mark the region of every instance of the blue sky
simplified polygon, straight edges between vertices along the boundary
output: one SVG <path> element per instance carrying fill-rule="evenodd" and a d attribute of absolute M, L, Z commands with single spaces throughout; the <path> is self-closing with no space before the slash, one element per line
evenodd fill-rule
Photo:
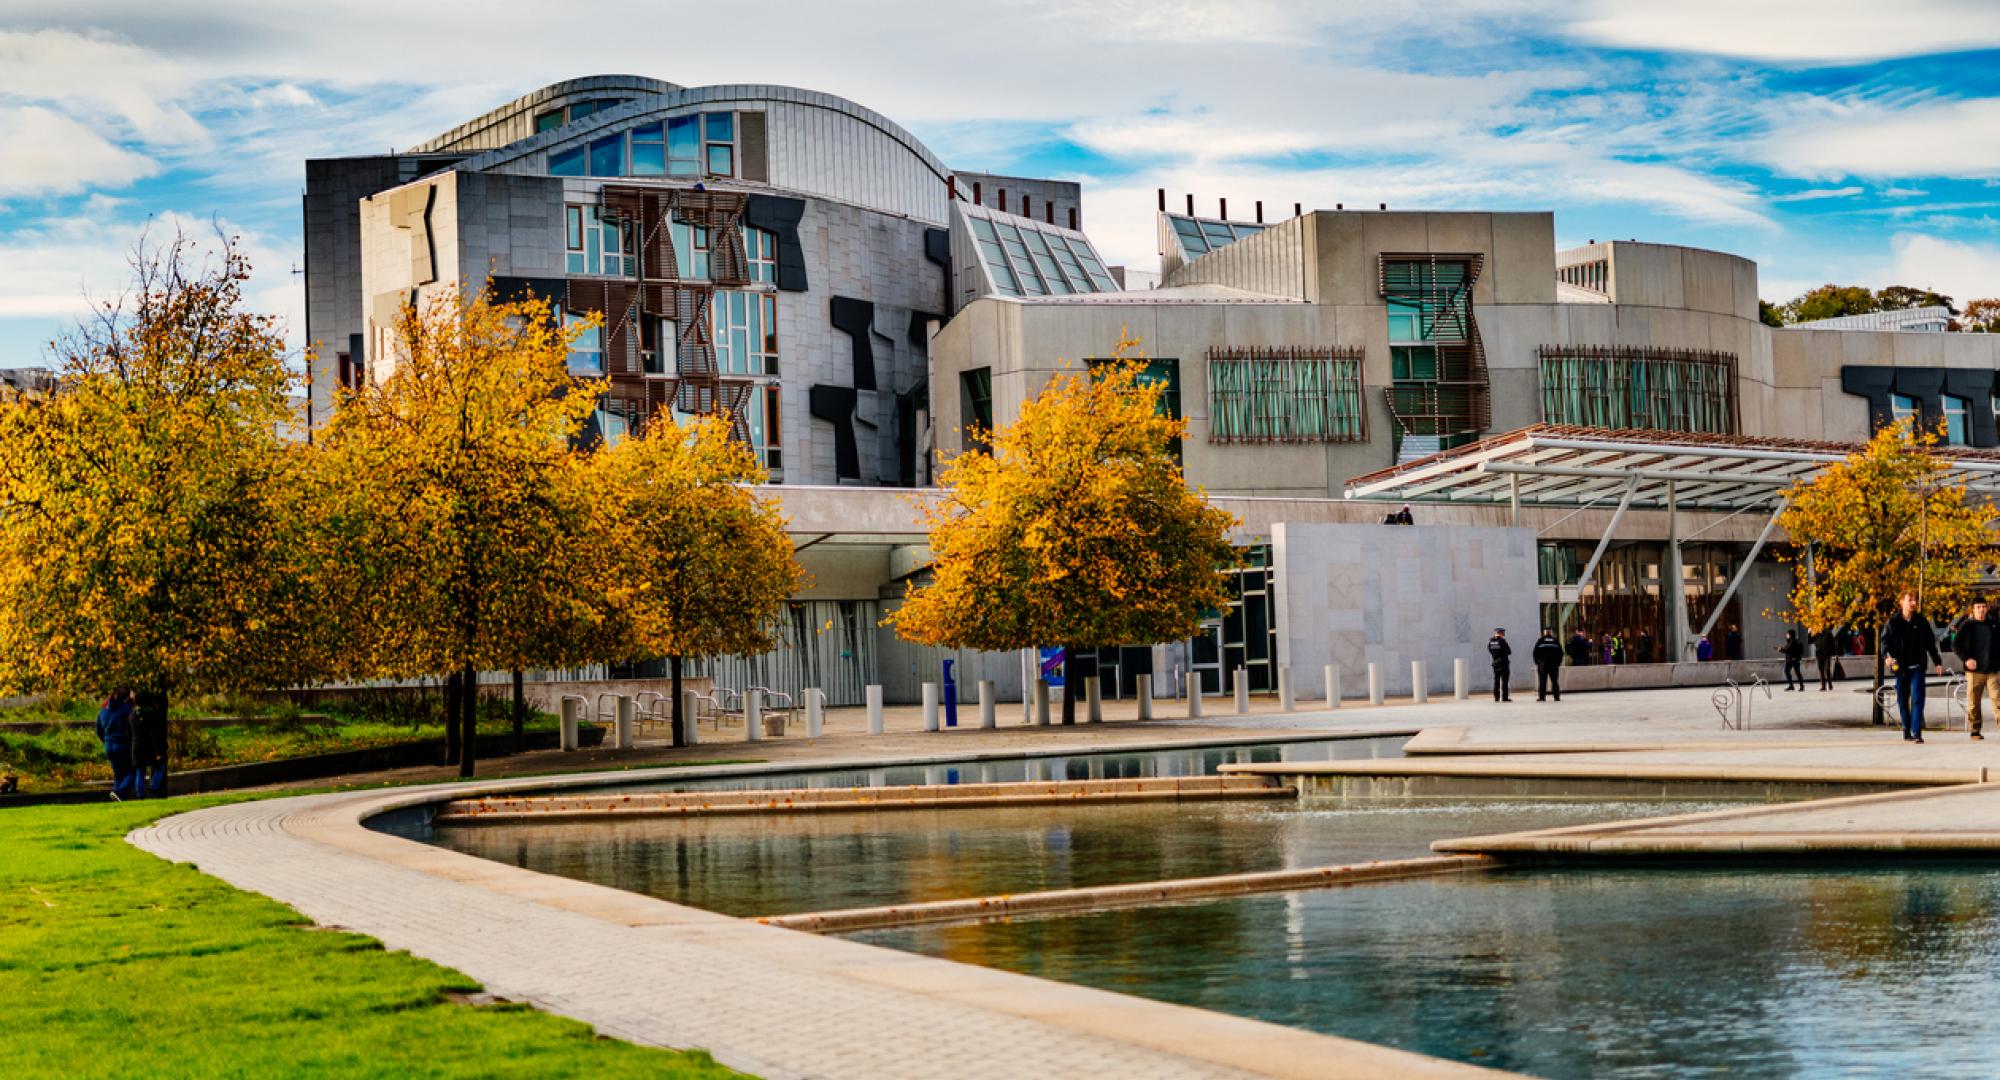
<path fill-rule="evenodd" d="M 840 93 L 903 122 L 956 168 L 1082 179 L 1086 227 L 1110 261 L 1152 266 L 1154 189 L 1194 193 L 1203 214 L 1226 196 L 1239 217 L 1258 198 L 1267 206 L 1552 209 L 1560 244 L 1625 237 L 1718 248 L 1758 260 L 1764 297 L 1778 302 L 1820 282 L 1927 285 L 1962 299 L 2000 295 L 2000 4 L 1987 0 L 1905 0 L 1900 5 L 1794 0 L 1471 0 L 1299 2 L 1284 0 L 988 0 L 972 6 L 884 0 L 768 0 L 718 35 L 714 5 L 665 0 L 603 0 L 590 6 L 438 0 L 420 6 L 379 0 L 194 5 L 168 0 L 10 0 L 0 21 L 0 367 L 36 362 L 47 339 L 124 281 L 124 256 L 141 230 L 222 229 L 242 237 L 258 268 L 252 300 L 299 325 L 303 160 L 408 146 L 544 83 L 589 73 L 634 72 L 686 84 L 771 81 Z"/>

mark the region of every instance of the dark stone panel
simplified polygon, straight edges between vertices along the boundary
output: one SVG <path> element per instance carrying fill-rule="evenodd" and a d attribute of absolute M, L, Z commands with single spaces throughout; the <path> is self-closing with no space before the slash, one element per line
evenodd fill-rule
<path fill-rule="evenodd" d="M 928 322 L 933 321 L 944 322 L 943 316 L 935 313 L 913 310 L 910 314 L 908 337 L 911 344 L 921 350 L 927 351 L 927 338 L 926 327 Z"/>
<path fill-rule="evenodd" d="M 952 272 L 949 236 L 948 230 L 932 227 L 926 227 L 924 234 L 925 257 L 941 268 L 943 276 L 943 295 L 948 305 L 952 294 Z"/>
<path fill-rule="evenodd" d="M 840 480 L 861 480 L 857 439 L 854 429 L 854 418 L 858 397 L 855 388 L 820 384 L 810 388 L 809 395 L 809 411 L 814 418 L 827 421 L 833 426 L 836 474 Z"/>
<path fill-rule="evenodd" d="M 853 344 L 853 389 L 873 391 L 878 389 L 872 351 L 872 325 L 874 306 L 872 302 L 834 295 L 830 301 L 830 321 L 835 328 L 850 336 Z"/>
<path fill-rule="evenodd" d="M 1882 366 L 1847 366 L 1842 368 L 1842 386 L 1846 393 L 1867 398 L 1871 430 L 1887 425 L 1892 417 L 1890 397 L 1894 387 L 1895 368 Z"/>
<path fill-rule="evenodd" d="M 1892 393 L 1915 399 L 1925 425 L 1935 425 L 1943 419 L 1943 396 L 1947 394 L 1967 401 L 1969 444 L 1976 447 L 2000 446 L 2000 423 L 1996 423 L 1993 404 L 1997 373 L 1992 370 L 1927 367 L 1898 367 L 1887 365 L 1850 365 L 1842 367 L 1842 385 L 1845 392 L 1868 399 L 1871 430 L 1888 425 L 1893 418 Z"/>
<path fill-rule="evenodd" d="M 783 291 L 807 291 L 808 277 L 799 231 L 805 208 L 804 200 L 772 195 L 752 194 L 747 196 L 743 218 L 744 223 L 772 233 L 777 237 L 776 286 Z"/>

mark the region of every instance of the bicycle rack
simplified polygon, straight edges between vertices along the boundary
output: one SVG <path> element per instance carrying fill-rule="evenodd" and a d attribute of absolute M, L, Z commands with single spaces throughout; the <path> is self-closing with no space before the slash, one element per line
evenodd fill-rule
<path fill-rule="evenodd" d="M 1754 692 L 1762 688 L 1767 700 L 1771 700 L 1770 686 L 1760 675 L 1756 675 L 1749 686 L 1741 686 L 1732 679 L 1725 681 L 1726 685 L 1716 690 L 1711 697 L 1711 704 L 1717 711 L 1725 727 L 1734 730 L 1749 730 L 1752 724 Z"/>

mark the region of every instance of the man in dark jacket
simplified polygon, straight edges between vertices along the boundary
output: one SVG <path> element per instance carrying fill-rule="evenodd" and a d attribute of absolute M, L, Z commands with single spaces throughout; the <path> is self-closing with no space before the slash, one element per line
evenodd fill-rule
<path fill-rule="evenodd" d="M 1899 610 L 1890 619 L 1881 636 L 1881 649 L 1895 669 L 1896 698 L 1906 741 L 1923 743 L 1922 728 L 1926 689 L 1926 660 L 1942 675 L 1944 663 L 1937 647 L 1935 631 L 1926 616 L 1917 609 L 1917 599 L 1914 593 L 1905 591 L 1899 599 Z"/>
<path fill-rule="evenodd" d="M 112 800 L 120 801 L 136 797 L 132 726 L 133 702 L 129 691 L 120 688 L 110 695 L 97 717 L 96 729 L 113 773 Z"/>
<path fill-rule="evenodd" d="M 1833 674 L 1833 667 L 1837 657 L 1837 639 L 1831 631 L 1823 628 L 1812 636 L 1811 643 L 1817 664 L 1821 691 L 1832 690 Z"/>
<path fill-rule="evenodd" d="M 1638 632 L 1634 643 L 1633 652 L 1634 662 L 1640 664 L 1650 664 L 1655 662 L 1654 649 L 1654 641 L 1649 631 L 1643 629 Z"/>
<path fill-rule="evenodd" d="M 1996 718 L 2000 718 L 2000 681 L 1993 674 L 2000 665 L 2000 654 L 1996 654 L 1996 646 L 2000 646 L 2000 630 L 1996 630 L 1986 597 L 1975 597 L 1968 617 L 1962 622 L 1955 636 L 1954 651 L 1961 660 L 1967 681 L 1968 725 L 1971 739 L 1982 740 L 1984 697 L 1990 692 L 1994 697 Z"/>
<path fill-rule="evenodd" d="M 1504 628 L 1495 628 L 1492 636 L 1487 643 L 1487 647 L 1492 665 L 1494 682 L 1493 693 L 1495 702 L 1510 701 L 1511 645 L 1506 641 Z"/>
<path fill-rule="evenodd" d="M 1785 690 L 1789 692 L 1795 690 L 1803 692 L 1805 688 L 1802 671 L 1802 661 L 1805 651 L 1805 642 L 1799 638 L 1796 630 L 1787 629 L 1785 640 L 1778 648 L 1783 660 L 1783 671 L 1786 682 Z"/>
<path fill-rule="evenodd" d="M 133 718 L 133 756 L 135 764 L 135 787 L 140 798 L 164 798 L 167 763 L 168 731 L 167 698 L 163 693 L 147 690 L 136 694 Z"/>
<path fill-rule="evenodd" d="M 1739 627 L 1732 624 L 1725 635 L 1724 640 L 1724 654 L 1727 659 L 1733 661 L 1742 660 L 1744 656 L 1743 647 L 1743 638 Z"/>
<path fill-rule="evenodd" d="M 1551 693 L 1556 701 L 1560 701 L 1560 668 L 1564 658 L 1564 651 L 1553 630 L 1546 627 L 1531 651 L 1531 657 L 1537 672 L 1537 701 L 1545 700 Z"/>
<path fill-rule="evenodd" d="M 1572 666 L 1587 666 L 1590 662 L 1590 657 L 1593 647 L 1591 641 L 1580 627 L 1575 631 L 1566 648 Z"/>

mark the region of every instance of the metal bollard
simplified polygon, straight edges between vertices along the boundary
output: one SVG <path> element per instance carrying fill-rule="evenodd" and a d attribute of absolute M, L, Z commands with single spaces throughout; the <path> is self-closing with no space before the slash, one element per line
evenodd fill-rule
<path fill-rule="evenodd" d="M 1148 673 L 1142 673 L 1136 676 L 1137 718 L 1142 721 L 1151 721 L 1153 716 L 1152 675 Z"/>
<path fill-rule="evenodd" d="M 1188 702 L 1188 718 L 1201 718 L 1203 714 L 1201 678 L 1198 672 L 1189 672 L 1187 676 Z"/>
<path fill-rule="evenodd" d="M 1421 660 L 1412 660 L 1411 666 L 1413 685 L 1413 700 L 1419 704 L 1427 702 L 1428 696 L 1425 666 L 1425 662 Z"/>
<path fill-rule="evenodd" d="M 760 742 L 764 736 L 762 721 L 762 689 L 750 688 L 745 691 L 744 706 L 747 742 Z"/>
<path fill-rule="evenodd" d="M 1465 658 L 1455 658 L 1454 663 L 1454 679 L 1455 699 L 1461 701 L 1469 700 L 1469 664 Z"/>
<path fill-rule="evenodd" d="M 1086 723 L 1099 723 L 1103 721 L 1100 677 L 1094 675 L 1087 678 L 1086 683 L 1086 698 L 1087 714 Z"/>
<path fill-rule="evenodd" d="M 1050 725 L 1050 686 L 1046 678 L 1036 678 L 1034 686 L 1034 704 L 1035 726 L 1046 727 Z"/>
<path fill-rule="evenodd" d="M 1339 708 L 1341 703 L 1340 682 L 1340 670 L 1338 666 L 1330 664 L 1325 666 L 1323 671 L 1327 706 L 1331 709 Z"/>
<path fill-rule="evenodd" d="M 922 704 L 923 730 L 928 733 L 940 731 L 939 711 L 940 695 L 940 685 L 934 682 L 926 682 L 922 684 Z"/>
<path fill-rule="evenodd" d="M 697 717 L 697 694 L 691 690 L 682 690 L 682 701 L 683 733 L 686 746 L 691 747 L 698 745 L 699 741 Z"/>
<path fill-rule="evenodd" d="M 1246 714 L 1249 710 L 1249 693 L 1247 683 L 1247 670 L 1240 665 L 1233 670 L 1233 691 L 1235 706 L 1235 711 L 1239 714 Z"/>
<path fill-rule="evenodd" d="M 997 727 L 997 715 L 996 686 L 994 680 L 987 679 L 978 681 L 980 700 L 980 728 L 985 729 L 993 729 Z"/>
<path fill-rule="evenodd" d="M 1295 701 L 1290 668 L 1282 665 L 1278 670 L 1278 687 L 1281 711 L 1287 713 L 1294 711 Z"/>
<path fill-rule="evenodd" d="M 560 748 L 564 751 L 576 751 L 579 746 L 579 715 L 585 703 L 582 699 L 565 695 L 559 702 L 560 730 Z"/>
<path fill-rule="evenodd" d="M 868 735 L 882 735 L 884 730 L 883 711 L 883 696 L 882 687 L 878 684 L 872 684 L 866 687 L 866 698 Z"/>
<path fill-rule="evenodd" d="M 615 717 L 615 748 L 621 750 L 633 749 L 633 736 L 635 705 L 633 698 L 627 695 L 617 695 Z"/>
<path fill-rule="evenodd" d="M 1368 696 L 1371 704 L 1376 705 L 1382 705 L 1386 699 L 1383 684 L 1381 666 L 1379 662 L 1368 662 L 1367 669 Z"/>
<path fill-rule="evenodd" d="M 808 689 L 806 693 L 807 709 L 807 734 L 809 739 L 816 739 L 821 736 L 823 730 L 824 698 L 824 691 L 819 689 Z"/>

